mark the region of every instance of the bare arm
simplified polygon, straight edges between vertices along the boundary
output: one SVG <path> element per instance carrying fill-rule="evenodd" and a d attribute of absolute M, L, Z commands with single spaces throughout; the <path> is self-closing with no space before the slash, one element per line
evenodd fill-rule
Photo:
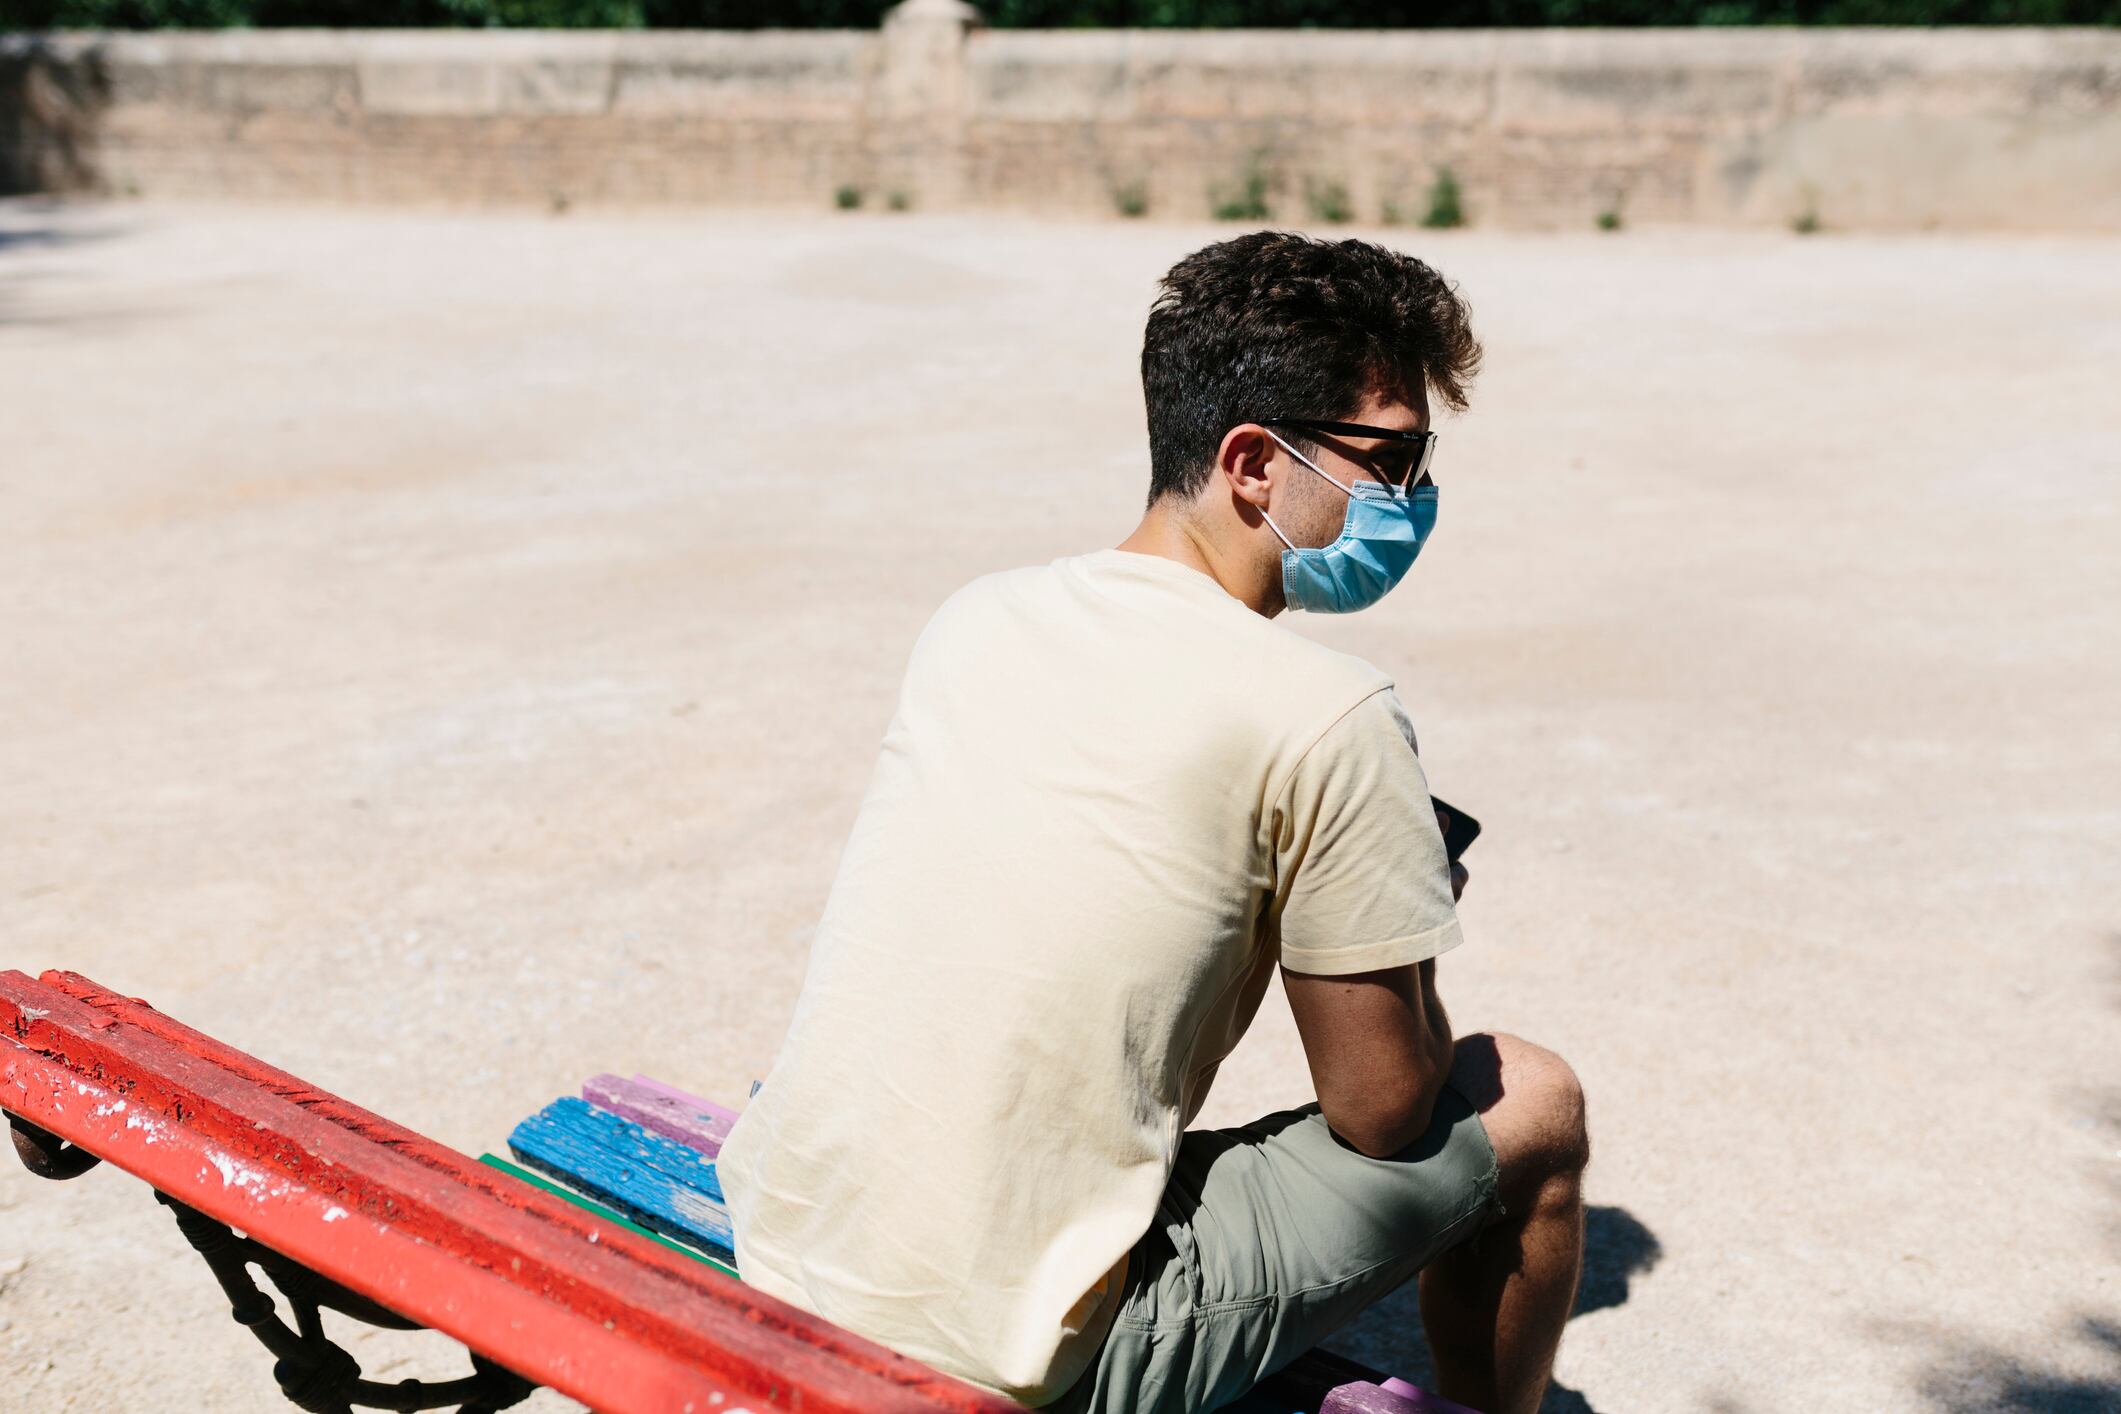
<path fill-rule="evenodd" d="M 1435 988 L 1435 964 L 1433 960 L 1367 972 L 1330 976 L 1282 971 L 1283 984 L 1306 1052 L 1321 1108 L 1329 1126 L 1352 1146 L 1371 1157 L 1383 1157 L 1404 1148 L 1427 1129 L 1453 1057 L 1451 1025 Z"/>
<path fill-rule="evenodd" d="M 1288 877 L 1279 920 L 1283 985 L 1305 1049 L 1320 1108 L 1333 1133 L 1365 1155 L 1382 1158 L 1405 1148 L 1428 1129 L 1453 1059 L 1452 1028 L 1436 990 L 1434 956 L 1460 941 L 1453 907 L 1467 880 L 1463 866 L 1447 859 L 1445 818 L 1430 796 L 1413 748 L 1412 728 L 1394 694 L 1386 690 L 1346 715 L 1293 772 L 1278 822 Z"/>

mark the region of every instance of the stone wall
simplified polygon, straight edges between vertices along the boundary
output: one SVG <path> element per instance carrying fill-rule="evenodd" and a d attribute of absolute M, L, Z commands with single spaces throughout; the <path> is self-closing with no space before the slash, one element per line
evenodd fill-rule
<path fill-rule="evenodd" d="M 1253 185 L 1279 220 L 1314 224 L 1335 207 L 1363 220 L 1420 215 L 1439 166 L 1453 169 L 1475 224 L 1582 229 L 1608 209 L 1631 221 L 1783 226 L 1809 211 L 1833 227 L 2121 229 L 2121 33 L 2096 30 L 999 31 L 982 28 L 960 0 L 908 0 L 879 31 L 649 32 L 292 31 L 15 36 L 0 42 L 0 187 L 161 195 L 533 203 L 831 204 L 843 186 L 925 208 L 973 207 L 1199 218 Z"/>
<path fill-rule="evenodd" d="M 874 33 L 259 31 L 58 36 L 44 41 L 15 40 L 1 55 L 0 101 L 19 108 L 12 162 L 0 157 L 0 179 L 19 189 L 92 189 L 160 196 L 500 202 L 594 201 L 805 202 L 862 175 L 878 61 Z"/>

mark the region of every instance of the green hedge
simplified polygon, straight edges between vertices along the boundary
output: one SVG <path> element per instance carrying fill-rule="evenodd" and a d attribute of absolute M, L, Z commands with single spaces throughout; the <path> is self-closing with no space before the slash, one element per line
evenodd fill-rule
<path fill-rule="evenodd" d="M 1005 27 L 1484 27 L 1488 26 L 2121 24 L 2121 0 L 1426 0 L 1410 4 L 1385 0 L 985 0 L 981 7 L 993 25 Z M 659 28 L 872 27 L 890 0 L 0 0 L 0 31 L 60 28 L 213 28 L 234 26 Z"/>

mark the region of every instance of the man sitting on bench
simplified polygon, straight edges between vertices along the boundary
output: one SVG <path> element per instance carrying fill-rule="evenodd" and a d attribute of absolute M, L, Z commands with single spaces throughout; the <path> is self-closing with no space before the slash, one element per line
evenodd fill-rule
<path fill-rule="evenodd" d="M 1208 1410 L 1237 1397 L 1414 1275 L 1442 1395 L 1493 1414 L 1528 1414 L 1540 1403 L 1579 1273 L 1587 1144 L 1580 1087 L 1561 1058 L 1505 1034 L 1454 1036 L 1437 994 L 1435 957 L 1462 941 L 1454 906 L 1465 875 L 1447 860 L 1407 715 L 1385 673 L 1274 624 L 1283 608 L 1345 613 L 1375 603 L 1407 572 L 1435 518 L 1429 394 L 1458 409 L 1481 352 L 1457 293 L 1426 263 L 1367 243 L 1263 232 L 1207 246 L 1169 270 L 1149 315 L 1142 357 L 1152 471 L 1147 513 L 1121 545 L 979 579 L 948 598 L 921 634 L 817 933 L 787 1038 L 719 1157 L 741 1272 L 752 1285 L 950 1373 L 1034 1406 L 1108 1414 Z M 1279 966 L 1318 1100 L 1227 1130 L 1187 1131 Z"/>

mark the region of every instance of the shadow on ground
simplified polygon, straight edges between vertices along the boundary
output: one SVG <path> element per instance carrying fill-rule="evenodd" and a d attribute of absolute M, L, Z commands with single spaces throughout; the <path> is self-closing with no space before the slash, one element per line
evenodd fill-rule
<path fill-rule="evenodd" d="M 1922 1374 L 1918 1388 L 1926 1403 L 1945 1414 L 2110 1414 L 2121 1409 L 2121 1322 L 2094 1316 L 2078 1316 L 2075 1337 L 2105 1369 L 2088 1375 L 2049 1368 L 2019 1353 L 1975 1342 L 1954 1339 L 1951 1352 L 1932 1363 Z"/>
<path fill-rule="evenodd" d="M 2046 1359 L 1931 1329 L 1918 1334 L 1942 1349 L 1919 1374 L 1917 1388 L 1925 1403 L 1944 1414 L 2109 1414 L 2121 1410 L 2121 1318 L 2077 1312 L 2070 1318 L 2073 1329 L 2064 1337 L 2048 1343 L 2052 1351 Z M 2097 1132 L 2102 1156 L 2121 1144 L 2121 1089 L 2092 1089 L 2068 1098 L 2073 1127 Z M 2121 932 L 2107 938 L 2113 1007 L 2121 1012 Z M 2121 1184 L 2103 1159 L 2093 1181 L 2105 1184 L 2121 1219 Z M 2113 1221 L 2105 1236 L 2121 1257 L 2121 1221 Z"/>
<path fill-rule="evenodd" d="M 80 219 L 62 219 L 68 203 L 52 197 L 0 197 L 0 326 L 107 325 L 127 317 L 115 312 L 59 314 L 48 308 L 34 313 L 23 299 L 34 276 L 15 262 L 14 258 L 112 239 L 125 233 L 123 228 L 99 217 L 94 225 Z"/>
<path fill-rule="evenodd" d="M 1619 1306 L 1628 1300 L 1632 1278 L 1653 1268 L 1662 1256 L 1662 1246 L 1652 1232 L 1623 1208 L 1592 1206 L 1587 1211 L 1584 1268 L 1573 1316 Z M 1410 1281 L 1321 1344 L 1323 1349 L 1352 1358 L 1425 1388 L 1434 1388 L 1432 1360 L 1421 1328 L 1416 1286 Z M 1556 1382 L 1542 1405 L 1542 1414 L 1596 1414 L 1589 1400 L 1580 1392 Z"/>

